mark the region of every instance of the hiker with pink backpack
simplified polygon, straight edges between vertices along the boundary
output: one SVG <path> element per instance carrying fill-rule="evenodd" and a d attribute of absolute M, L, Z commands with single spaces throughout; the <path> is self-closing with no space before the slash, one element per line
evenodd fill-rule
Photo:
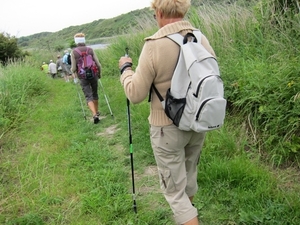
<path fill-rule="evenodd" d="M 82 33 L 78 33 L 74 36 L 74 40 L 77 45 L 78 46 L 72 50 L 71 55 L 71 70 L 75 75 L 76 79 L 79 79 L 79 82 L 86 99 L 87 104 L 92 114 L 94 124 L 99 123 L 100 119 L 99 120 L 100 112 L 99 114 L 98 95 L 98 81 L 101 77 L 101 65 L 95 53 L 92 48 L 86 46 L 85 41 L 85 35 Z"/>

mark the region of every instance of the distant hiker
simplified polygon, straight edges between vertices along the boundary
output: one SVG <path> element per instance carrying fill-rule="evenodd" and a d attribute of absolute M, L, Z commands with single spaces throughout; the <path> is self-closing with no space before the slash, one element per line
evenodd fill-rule
<path fill-rule="evenodd" d="M 62 59 L 60 55 L 57 55 L 56 67 L 58 75 L 60 75 L 60 77 L 63 77 L 64 76 L 63 71 L 63 66 Z"/>
<path fill-rule="evenodd" d="M 57 73 L 56 64 L 52 61 L 54 60 L 50 60 L 49 67 L 49 72 L 52 78 L 54 79 Z"/>
<path fill-rule="evenodd" d="M 42 71 L 46 74 L 48 74 L 49 73 L 48 68 L 48 64 L 47 64 L 44 62 L 43 61 L 41 68 Z"/>
<path fill-rule="evenodd" d="M 158 97 L 152 89 L 151 98 L 150 114 L 148 120 L 150 124 L 150 138 L 152 147 L 157 165 L 161 188 L 165 197 L 173 212 L 176 224 L 191 225 L 199 225 L 197 208 L 193 205 L 193 199 L 198 189 L 197 178 L 197 167 L 205 137 L 205 133 L 200 133 L 193 131 L 186 131 L 180 130 L 166 114 Z M 129 57 L 121 57 L 119 61 L 119 66 L 121 73 L 120 81 L 127 97 L 134 104 L 142 102 L 147 96 L 153 83 L 165 100 L 166 94 L 171 85 L 172 76 L 178 60 L 180 46 L 166 36 L 179 32 L 183 37 L 189 32 L 197 29 L 192 26 L 190 22 L 183 20 L 190 6 L 190 0 L 152 0 L 151 6 L 155 13 L 154 16 L 160 29 L 156 33 L 146 39 L 135 71 L 132 70 L 132 59 Z M 215 54 L 206 37 L 203 34 L 200 41 L 205 49 L 213 55 Z"/>
<path fill-rule="evenodd" d="M 72 50 L 71 55 L 71 60 L 72 64 L 71 71 L 75 74 L 75 78 L 78 78 L 83 92 L 85 96 L 87 104 L 92 114 L 93 118 L 94 124 L 96 124 L 100 121 L 99 117 L 100 113 L 99 114 L 98 97 L 98 81 L 101 77 L 101 65 L 97 57 L 92 48 L 87 47 L 85 43 L 85 35 L 82 33 L 78 33 L 74 35 L 74 40 L 77 45 L 78 46 Z"/>
<path fill-rule="evenodd" d="M 64 55 L 62 59 L 63 65 L 62 69 L 63 69 L 64 74 L 64 78 L 66 82 L 69 82 L 69 76 L 73 75 L 72 74 L 71 70 L 71 66 L 68 62 L 68 58 L 69 54 L 70 54 L 68 50 L 65 50 L 64 53 Z"/>

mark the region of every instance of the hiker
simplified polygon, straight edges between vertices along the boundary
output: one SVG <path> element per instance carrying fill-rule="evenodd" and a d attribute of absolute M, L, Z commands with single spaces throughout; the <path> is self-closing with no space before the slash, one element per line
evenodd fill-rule
<path fill-rule="evenodd" d="M 46 74 L 48 74 L 49 70 L 48 69 L 48 64 L 47 64 L 44 62 L 43 61 L 41 68 L 42 71 Z"/>
<path fill-rule="evenodd" d="M 72 75 L 71 68 L 71 66 L 68 62 L 68 55 L 70 54 L 68 50 L 65 50 L 64 53 L 64 55 L 62 59 L 63 67 L 62 67 L 64 74 L 64 78 L 66 82 L 69 82 L 69 76 Z"/>
<path fill-rule="evenodd" d="M 56 64 L 52 61 L 54 60 L 50 60 L 49 67 L 49 73 L 53 79 L 54 79 L 57 73 Z"/>
<path fill-rule="evenodd" d="M 158 170 L 161 189 L 174 214 L 174 218 L 177 224 L 192 225 L 199 225 L 197 208 L 193 205 L 193 199 L 198 189 L 197 180 L 197 167 L 205 137 L 205 133 L 199 133 L 192 131 L 183 131 L 178 129 L 168 117 L 165 112 L 159 99 L 151 88 L 151 98 L 150 114 L 148 118 L 150 125 L 150 139 Z M 159 29 L 156 33 L 149 37 L 145 38 L 145 42 L 135 71 L 132 70 L 132 58 L 124 56 L 119 59 L 119 66 L 121 74 L 120 81 L 127 97 L 134 104 L 142 102 L 148 96 L 150 88 L 154 84 L 165 100 L 166 92 L 170 88 L 172 76 L 178 59 L 180 47 L 174 42 L 165 36 L 174 33 L 179 33 L 184 36 L 187 33 L 197 29 L 189 22 L 183 19 L 190 6 L 190 0 L 152 0 L 151 7 L 154 11 L 154 19 L 156 19 Z M 201 42 L 204 46 L 211 54 L 215 55 L 213 50 L 206 37 L 202 35 Z"/>
<path fill-rule="evenodd" d="M 71 70 L 75 76 L 75 79 L 79 79 L 79 82 L 86 99 L 87 104 L 92 114 L 94 123 L 95 124 L 99 123 L 100 119 L 99 120 L 100 112 L 99 114 L 98 95 L 98 81 L 101 77 L 101 65 L 95 53 L 92 48 L 88 48 L 85 43 L 85 35 L 82 33 L 78 33 L 74 35 L 74 40 L 77 46 L 77 47 L 72 50 L 71 55 L 71 59 L 72 65 Z M 87 78 L 81 77 L 78 73 L 78 67 L 79 61 L 81 58 L 81 54 L 80 56 L 79 52 L 85 52 L 89 55 L 91 55 L 97 69 L 97 73 L 93 73 L 93 77 Z"/>
<path fill-rule="evenodd" d="M 57 55 L 56 67 L 58 75 L 60 75 L 60 77 L 63 77 L 64 76 L 63 73 L 64 75 L 63 70 L 63 66 L 62 59 L 60 55 Z"/>

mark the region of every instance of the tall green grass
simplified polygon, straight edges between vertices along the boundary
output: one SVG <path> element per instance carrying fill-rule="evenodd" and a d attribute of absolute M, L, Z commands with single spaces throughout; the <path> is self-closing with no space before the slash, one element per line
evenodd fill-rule
<path fill-rule="evenodd" d="M 37 103 L 41 99 L 36 97 L 43 95 L 47 90 L 44 84 L 45 80 L 45 75 L 41 72 L 39 68 L 32 69 L 32 65 L 30 62 L 26 63 L 18 62 L 13 62 L 5 67 L 1 66 L 0 69 L 0 134 L 0 141 L 2 136 L 11 129 L 15 128 L 20 123 L 24 120 L 28 113 L 32 111 Z"/>
<path fill-rule="evenodd" d="M 249 139 L 258 149 L 268 153 L 268 159 L 278 166 L 290 160 L 298 165 L 300 146 L 300 123 L 299 119 L 300 101 L 299 95 L 300 85 L 299 48 L 300 44 L 298 39 L 299 29 L 296 36 L 283 25 L 292 21 L 288 21 L 284 18 L 277 17 L 277 21 L 282 21 L 281 25 L 271 25 L 263 15 L 269 13 L 270 7 L 264 8 L 258 3 L 251 9 L 239 6 L 235 4 L 223 6 L 221 5 L 203 6 L 196 10 L 189 18 L 195 26 L 200 28 L 209 39 L 217 54 L 221 70 L 221 74 L 225 84 L 225 94 L 228 100 L 229 111 L 238 115 L 242 115 L 248 123 Z M 296 23 L 291 29 L 296 28 Z"/>
<path fill-rule="evenodd" d="M 94 125 L 85 103 L 83 109 L 87 117 L 85 121 L 79 98 L 83 94 L 76 86 L 61 79 L 50 79 L 30 62 L 13 64 L 6 68 L 0 67 L 1 94 L 9 93 L 10 98 L 1 98 L 1 121 L 6 127 L 0 142 L 0 224 L 12 225 L 39 224 L 101 224 L 169 225 L 174 224 L 171 211 L 159 189 L 158 178 L 149 138 L 149 127 L 147 119 L 149 112 L 149 104 L 147 100 L 137 105 L 131 104 L 132 136 L 134 159 L 136 197 L 138 213 L 132 211 L 132 187 L 129 148 L 126 99 L 119 80 L 118 61 L 127 46 L 136 66 L 144 37 L 151 35 L 156 29 L 153 21 L 138 33 L 121 37 L 106 49 L 97 52 L 103 67 L 103 75 L 101 79 L 113 113 L 111 117 L 103 92 L 100 88 L 100 104 L 101 120 L 100 124 Z M 208 133 L 202 153 L 198 171 L 199 191 L 195 197 L 195 204 L 199 211 L 201 224 L 217 225 L 224 224 L 300 224 L 299 172 L 294 166 L 281 169 L 263 160 L 266 154 L 273 156 L 275 162 L 280 164 L 277 155 L 283 158 L 289 149 L 281 149 L 268 147 L 266 141 L 271 131 L 263 129 L 257 125 L 266 125 L 271 121 L 267 113 L 261 122 L 255 114 L 259 115 L 259 107 L 266 90 L 272 90 L 268 107 L 280 104 L 273 102 L 281 95 L 286 96 L 290 91 L 274 81 L 283 80 L 279 73 L 267 78 L 266 72 L 279 69 L 273 66 L 274 61 L 269 50 L 278 55 L 281 49 L 273 50 L 268 44 L 276 40 L 271 35 L 264 41 L 265 34 L 259 31 L 262 43 L 257 51 L 257 41 L 249 30 L 259 24 L 250 10 L 234 6 L 207 7 L 190 15 L 190 20 L 206 34 L 217 53 L 229 103 L 228 113 L 224 127 L 217 131 Z M 292 68 L 293 63 L 277 56 L 277 65 Z M 276 95 L 278 87 L 282 87 L 280 94 Z M 257 94 L 257 87 L 261 88 L 261 95 Z M 220 42 L 223 36 L 227 41 Z M 293 146 L 298 143 L 288 142 Z"/>
<path fill-rule="evenodd" d="M 225 88 L 225 95 L 228 101 L 228 113 L 243 117 L 247 125 L 247 129 L 249 144 L 264 154 L 266 160 L 270 161 L 275 165 L 291 164 L 299 165 L 300 136 L 299 105 L 300 98 L 299 61 L 299 39 L 296 38 L 299 33 L 295 36 L 283 25 L 289 21 L 282 19 L 282 26 L 277 26 L 270 24 L 265 15 L 270 8 L 265 8 L 258 3 L 250 8 L 234 4 L 228 5 L 204 5 L 189 12 L 187 18 L 207 36 L 217 55 Z M 108 74 L 118 75 L 117 63 L 120 56 L 125 54 L 125 47 L 129 47 L 129 53 L 133 59 L 134 65 L 137 65 L 137 60 L 143 44 L 143 38 L 150 35 L 157 30 L 154 20 L 141 18 L 140 22 L 144 28 L 138 32 L 134 29 L 126 36 L 122 36 L 105 51 L 100 53 L 100 58 L 105 65 L 104 72 Z M 293 30 L 297 28 L 298 23 L 294 23 Z"/>

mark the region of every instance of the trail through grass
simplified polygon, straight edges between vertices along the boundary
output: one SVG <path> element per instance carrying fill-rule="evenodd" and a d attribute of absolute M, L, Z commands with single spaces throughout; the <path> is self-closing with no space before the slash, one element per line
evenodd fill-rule
<path fill-rule="evenodd" d="M 72 83 L 65 83 L 62 79 L 46 80 L 49 91 L 47 95 L 40 97 L 41 102 L 18 127 L 6 135 L 1 147 L 0 169 L 1 173 L 0 200 L 0 224 L 10 225 L 41 224 L 126 225 L 173 225 L 172 213 L 159 188 L 157 171 L 149 139 L 149 125 L 147 121 L 149 110 L 149 104 L 146 100 L 138 105 L 130 104 L 131 112 L 135 181 L 135 194 L 138 213 L 133 213 L 133 202 L 128 131 L 126 98 L 117 76 L 107 76 L 101 79 L 112 110 L 112 117 L 102 91 L 99 86 L 101 120 L 99 124 L 93 124 L 91 115 L 85 104 L 83 114 L 78 93 L 84 102 L 82 91 Z M 300 224 L 299 171 L 292 168 L 281 170 L 272 168 L 261 161 L 260 153 L 249 145 L 245 133 L 247 121 L 241 121 L 228 115 L 224 127 L 217 131 L 208 133 L 200 160 L 198 181 L 199 189 L 194 202 L 199 211 L 199 216 L 202 225 L 239 224 Z"/>
<path fill-rule="evenodd" d="M 1 168 L 4 172 L 0 210 L 0 223 L 15 224 L 150 224 L 146 221 L 153 221 L 152 216 L 160 221 L 169 220 L 170 212 L 163 202 L 158 186 L 157 177 L 155 167 L 142 168 L 135 168 L 142 173 L 136 173 L 136 196 L 145 195 L 143 202 L 137 199 L 138 216 L 132 211 L 132 193 L 131 174 L 129 156 L 129 149 L 124 148 L 128 137 L 126 126 L 126 97 L 122 98 L 123 103 L 116 103 L 118 98 L 109 98 L 109 92 L 106 93 L 113 112 L 112 117 L 102 91 L 100 91 L 100 101 L 101 123 L 96 125 L 92 123 L 91 115 L 85 104 L 84 98 L 81 90 L 72 83 L 66 83 L 61 79 L 50 80 L 50 91 L 48 96 L 17 130 L 12 132 L 11 141 L 4 146 L 5 151 L 1 160 L 3 164 Z M 102 81 L 105 91 L 111 89 L 111 83 L 116 84 L 116 79 Z M 84 103 L 84 109 L 87 116 L 85 121 L 79 99 L 78 92 Z M 143 214 L 144 210 L 151 210 L 151 214 Z M 145 142 L 148 142 L 148 138 L 145 134 Z"/>

